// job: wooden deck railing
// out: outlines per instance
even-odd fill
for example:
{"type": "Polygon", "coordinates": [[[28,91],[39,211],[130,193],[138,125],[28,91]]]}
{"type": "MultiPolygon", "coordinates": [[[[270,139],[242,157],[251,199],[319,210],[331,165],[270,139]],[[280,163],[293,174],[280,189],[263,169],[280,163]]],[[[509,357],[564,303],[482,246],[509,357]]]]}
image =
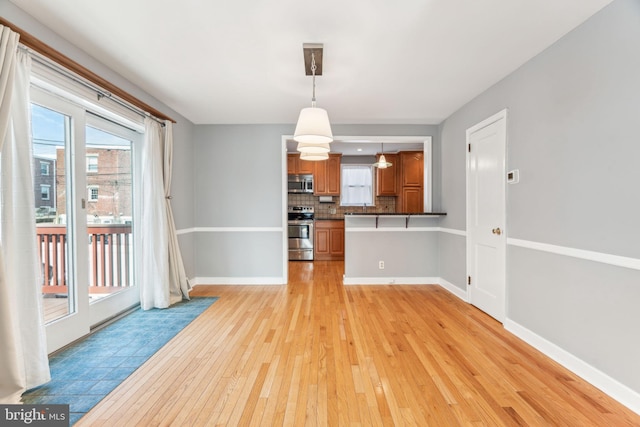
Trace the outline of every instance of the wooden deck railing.
{"type": "MultiPolygon", "coordinates": [[[[89,275],[89,293],[110,293],[133,285],[132,277],[133,247],[131,225],[119,224],[110,224],[106,225],[88,225],[89,275]]],[[[50,225],[38,224],[36,228],[41,265],[44,279],[42,289],[43,293],[67,294],[68,282],[68,259],[67,228],[63,225],[50,225]]]]}

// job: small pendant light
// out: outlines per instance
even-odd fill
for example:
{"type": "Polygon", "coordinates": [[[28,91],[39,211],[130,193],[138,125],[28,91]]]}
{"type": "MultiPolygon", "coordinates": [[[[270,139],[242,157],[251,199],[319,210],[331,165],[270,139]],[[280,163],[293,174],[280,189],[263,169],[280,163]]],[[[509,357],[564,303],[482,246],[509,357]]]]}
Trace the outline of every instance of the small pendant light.
{"type": "Polygon", "coordinates": [[[384,150],[383,143],[381,143],[381,152],[382,152],[377,162],[376,162],[372,165],[380,169],[385,169],[392,166],[392,163],[388,162],[386,159],[384,155],[384,150]]]}

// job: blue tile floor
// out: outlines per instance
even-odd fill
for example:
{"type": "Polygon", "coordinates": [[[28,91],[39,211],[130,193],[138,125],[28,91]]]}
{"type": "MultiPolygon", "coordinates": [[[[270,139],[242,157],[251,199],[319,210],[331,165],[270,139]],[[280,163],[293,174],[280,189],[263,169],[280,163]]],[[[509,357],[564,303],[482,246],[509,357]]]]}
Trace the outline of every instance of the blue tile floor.
{"type": "Polygon", "coordinates": [[[146,311],[139,309],[107,326],[74,345],[50,357],[51,382],[28,391],[21,397],[24,404],[70,404],[70,424],[71,426],[194,319],[218,299],[214,297],[195,297],[188,301],[180,302],[166,309],[154,309],[146,311]]]}

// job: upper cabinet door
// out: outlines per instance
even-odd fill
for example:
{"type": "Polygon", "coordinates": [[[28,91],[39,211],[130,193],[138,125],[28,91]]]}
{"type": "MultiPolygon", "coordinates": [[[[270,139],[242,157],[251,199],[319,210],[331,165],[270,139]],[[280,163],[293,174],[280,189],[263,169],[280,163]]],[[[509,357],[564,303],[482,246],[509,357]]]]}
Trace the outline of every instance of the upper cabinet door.
{"type": "Polygon", "coordinates": [[[315,162],[314,185],[314,195],[321,195],[340,196],[340,170],[341,154],[330,154],[328,160],[320,161],[315,162]]]}
{"type": "Polygon", "coordinates": [[[407,152],[400,152],[402,167],[402,187],[422,187],[424,178],[424,152],[407,151],[407,152]]]}
{"type": "Polygon", "coordinates": [[[296,174],[297,166],[297,164],[296,155],[292,154],[288,154],[287,157],[287,173],[290,174],[296,174]]]}
{"type": "Polygon", "coordinates": [[[303,160],[300,160],[300,154],[287,154],[287,166],[288,174],[314,174],[314,164],[315,162],[303,160]]]}
{"type": "MultiPolygon", "coordinates": [[[[392,164],[392,166],[384,169],[377,168],[376,173],[376,196],[398,196],[397,175],[397,171],[399,170],[398,157],[396,154],[385,154],[386,160],[392,164]]],[[[376,160],[379,160],[380,155],[378,155],[376,160]]]]}
{"type": "Polygon", "coordinates": [[[297,157],[297,172],[295,173],[302,174],[313,174],[314,172],[315,161],[300,160],[299,155],[297,157]]]}
{"type": "Polygon", "coordinates": [[[332,154],[327,162],[327,195],[340,195],[341,177],[341,155],[337,154],[332,154]]]}

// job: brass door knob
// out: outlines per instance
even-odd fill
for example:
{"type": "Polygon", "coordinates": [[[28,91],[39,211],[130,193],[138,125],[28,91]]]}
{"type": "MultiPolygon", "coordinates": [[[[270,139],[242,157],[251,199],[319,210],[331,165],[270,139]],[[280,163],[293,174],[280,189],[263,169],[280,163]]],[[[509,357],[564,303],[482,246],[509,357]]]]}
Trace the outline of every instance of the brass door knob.
{"type": "Polygon", "coordinates": [[[497,235],[501,235],[502,232],[500,228],[494,228],[493,230],[492,228],[492,233],[497,235]]]}

